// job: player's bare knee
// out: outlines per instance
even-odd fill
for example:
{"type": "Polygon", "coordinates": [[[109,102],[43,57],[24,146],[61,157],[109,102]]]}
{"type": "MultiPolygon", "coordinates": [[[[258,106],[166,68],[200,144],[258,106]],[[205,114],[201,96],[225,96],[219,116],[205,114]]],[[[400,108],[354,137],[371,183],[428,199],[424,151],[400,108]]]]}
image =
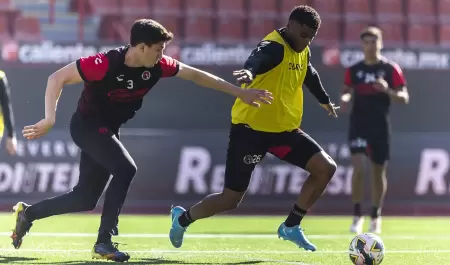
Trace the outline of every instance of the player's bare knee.
{"type": "Polygon", "coordinates": [[[327,154],[323,151],[319,153],[318,153],[311,158],[307,165],[307,170],[314,176],[319,179],[324,181],[329,182],[332,178],[337,169],[337,165],[335,161],[327,154]]]}
{"type": "Polygon", "coordinates": [[[237,192],[226,189],[222,194],[223,198],[222,206],[224,207],[224,210],[229,211],[236,209],[240,204],[243,198],[244,192],[237,192]]]}

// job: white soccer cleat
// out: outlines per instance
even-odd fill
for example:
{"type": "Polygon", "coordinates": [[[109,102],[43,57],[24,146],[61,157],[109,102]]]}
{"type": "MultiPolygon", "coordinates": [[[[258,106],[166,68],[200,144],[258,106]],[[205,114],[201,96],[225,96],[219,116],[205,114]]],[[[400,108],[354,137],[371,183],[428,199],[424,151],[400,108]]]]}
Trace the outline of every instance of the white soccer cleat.
{"type": "Polygon", "coordinates": [[[369,233],[380,234],[381,232],[381,217],[377,217],[379,218],[372,219],[371,222],[369,229],[369,233]]]}
{"type": "Polygon", "coordinates": [[[363,217],[359,217],[355,216],[353,220],[352,224],[350,228],[350,232],[358,234],[361,234],[363,229],[364,219],[363,217]]]}

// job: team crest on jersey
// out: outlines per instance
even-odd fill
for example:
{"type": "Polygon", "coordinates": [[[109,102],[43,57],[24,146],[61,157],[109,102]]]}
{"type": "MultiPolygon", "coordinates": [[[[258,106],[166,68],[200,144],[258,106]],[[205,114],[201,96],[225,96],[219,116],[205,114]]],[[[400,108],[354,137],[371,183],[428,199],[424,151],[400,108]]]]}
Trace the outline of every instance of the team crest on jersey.
{"type": "Polygon", "coordinates": [[[142,74],[142,79],[145,80],[149,80],[151,76],[150,72],[148,71],[144,71],[142,74]]]}

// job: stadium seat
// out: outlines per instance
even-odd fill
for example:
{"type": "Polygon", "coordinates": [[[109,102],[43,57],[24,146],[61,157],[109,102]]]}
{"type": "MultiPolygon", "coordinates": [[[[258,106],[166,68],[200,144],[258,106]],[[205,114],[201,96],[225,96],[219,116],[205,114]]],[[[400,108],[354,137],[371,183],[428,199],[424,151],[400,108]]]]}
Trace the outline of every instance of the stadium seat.
{"type": "Polygon", "coordinates": [[[445,48],[450,48],[450,24],[441,24],[439,27],[439,46],[445,48]]]}
{"type": "Polygon", "coordinates": [[[223,43],[238,43],[245,39],[245,19],[246,15],[245,8],[245,0],[217,0],[217,33],[216,38],[218,42],[223,43]]]}
{"type": "Polygon", "coordinates": [[[256,16],[262,18],[270,18],[272,19],[277,17],[278,16],[277,7],[277,1],[275,0],[263,0],[265,1],[257,0],[249,0],[249,10],[250,16],[256,16]]]}
{"type": "Polygon", "coordinates": [[[313,41],[313,45],[328,46],[334,46],[339,44],[341,40],[341,30],[342,26],[340,25],[343,23],[338,23],[335,21],[330,21],[324,20],[317,35],[313,41]]]}
{"type": "Polygon", "coordinates": [[[253,44],[259,43],[266,35],[278,28],[277,20],[273,18],[271,19],[266,19],[254,17],[251,17],[248,24],[248,37],[247,41],[253,44]]]}
{"type": "Polygon", "coordinates": [[[450,0],[438,0],[437,3],[437,15],[439,22],[445,24],[449,24],[450,22],[450,0]]]}
{"type": "Polygon", "coordinates": [[[308,4],[309,0],[281,0],[281,4],[280,6],[281,8],[280,13],[281,11],[281,16],[286,20],[287,20],[289,15],[295,6],[308,4]]]}
{"type": "Polygon", "coordinates": [[[247,39],[250,43],[255,44],[259,42],[265,36],[280,26],[278,19],[277,6],[277,0],[267,0],[263,1],[257,0],[250,0],[249,5],[249,19],[247,25],[248,39],[247,39]]]}
{"type": "Polygon", "coordinates": [[[384,46],[388,47],[393,46],[401,46],[405,44],[404,32],[404,24],[398,23],[391,23],[385,22],[387,23],[378,23],[377,26],[382,30],[383,40],[384,46]]]}
{"type": "Polygon", "coordinates": [[[40,22],[38,18],[30,17],[18,17],[20,18],[16,19],[14,29],[15,27],[15,32],[14,36],[15,40],[22,41],[40,41],[43,39],[42,38],[40,30],[40,22]]]}
{"type": "Polygon", "coordinates": [[[342,17],[342,12],[341,1],[339,0],[311,0],[311,3],[314,8],[320,13],[321,18],[331,20],[341,19],[342,17]]]}
{"type": "Polygon", "coordinates": [[[436,21],[436,15],[434,1],[426,0],[428,1],[420,0],[407,0],[406,4],[407,8],[406,10],[408,15],[408,19],[410,23],[435,23],[436,21]]]}
{"type": "Polygon", "coordinates": [[[377,22],[388,23],[386,22],[399,23],[403,23],[405,20],[405,15],[404,15],[402,2],[395,1],[389,0],[376,0],[378,1],[374,1],[375,15],[375,19],[377,22]]]}
{"type": "Polygon", "coordinates": [[[212,16],[191,16],[184,17],[183,25],[184,31],[184,41],[191,43],[196,43],[196,44],[214,41],[214,29],[213,24],[214,26],[214,21],[212,16]]]}
{"type": "Polygon", "coordinates": [[[190,43],[202,43],[206,42],[213,41],[214,37],[213,35],[214,25],[214,4],[212,0],[190,0],[188,5],[186,5],[185,9],[185,16],[182,24],[183,26],[184,40],[190,43]]]}
{"type": "Polygon", "coordinates": [[[435,28],[430,26],[431,25],[417,24],[409,24],[408,26],[407,37],[407,42],[408,46],[413,47],[433,47],[437,45],[437,41],[435,28]]]}
{"type": "Polygon", "coordinates": [[[370,0],[344,0],[344,6],[343,4],[344,13],[343,13],[346,21],[365,21],[370,22],[372,21],[374,16],[373,17],[372,9],[370,5],[370,0]]]}
{"type": "Polygon", "coordinates": [[[10,0],[0,0],[0,10],[12,10],[14,9],[13,5],[12,5],[10,0]]]}
{"type": "Polygon", "coordinates": [[[140,15],[143,17],[149,17],[150,15],[150,8],[148,0],[122,0],[121,5],[120,3],[122,13],[126,15],[140,15]]]}
{"type": "Polygon", "coordinates": [[[179,0],[151,0],[151,5],[152,15],[156,16],[181,17],[182,14],[181,9],[181,1],[179,0]]]}
{"type": "Polygon", "coordinates": [[[9,28],[9,22],[7,17],[5,16],[0,16],[0,41],[4,41],[11,40],[12,38],[9,28]]]}
{"type": "Polygon", "coordinates": [[[345,44],[350,45],[358,45],[361,43],[359,38],[361,31],[369,25],[368,23],[361,22],[357,23],[353,22],[349,22],[344,24],[344,33],[343,35],[345,44]]]}
{"type": "MultiPolygon", "coordinates": [[[[87,12],[91,14],[102,15],[115,15],[120,13],[120,8],[117,0],[85,0],[85,5],[83,6],[85,7],[87,12]]],[[[80,0],[80,1],[84,1],[84,0],[80,0]]]]}
{"type": "Polygon", "coordinates": [[[197,16],[212,17],[214,14],[214,8],[213,1],[211,0],[189,0],[188,4],[184,7],[186,17],[193,16],[197,16]]]}

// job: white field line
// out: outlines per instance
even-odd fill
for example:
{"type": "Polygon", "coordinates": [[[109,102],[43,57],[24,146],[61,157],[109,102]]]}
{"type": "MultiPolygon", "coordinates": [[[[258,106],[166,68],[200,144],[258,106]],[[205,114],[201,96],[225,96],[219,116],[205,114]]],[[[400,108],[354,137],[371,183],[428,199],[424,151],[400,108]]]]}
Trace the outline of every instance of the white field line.
{"type": "MultiPolygon", "coordinates": [[[[254,251],[232,250],[166,250],[153,249],[149,250],[136,250],[126,251],[129,253],[152,254],[162,254],[166,253],[183,254],[197,254],[201,255],[210,254],[259,254],[257,255],[266,254],[291,254],[300,255],[308,253],[312,255],[331,254],[344,254],[349,252],[342,250],[327,250],[312,252],[308,252],[300,250],[286,251],[287,250],[273,251],[275,250],[267,251],[254,251]]],[[[77,250],[69,249],[26,249],[26,248],[17,250],[12,248],[0,248],[0,253],[19,253],[23,252],[40,253],[61,253],[65,252],[74,253],[90,253],[91,250],[87,249],[81,249],[77,250]]],[[[450,250],[425,250],[396,250],[386,251],[386,253],[450,253],[450,250]]]]}
{"type": "MultiPolygon", "coordinates": [[[[185,237],[188,238],[210,239],[213,238],[223,239],[227,238],[236,239],[277,239],[277,234],[186,234],[185,237]]],[[[423,240],[427,239],[432,240],[450,240],[450,235],[403,235],[380,235],[384,239],[411,240],[423,240]]],[[[97,237],[97,233],[49,233],[35,232],[31,232],[26,236],[39,237],[97,237]]],[[[126,238],[167,238],[169,233],[163,234],[159,233],[149,234],[144,233],[142,234],[136,234],[121,234],[117,237],[126,238]]],[[[336,234],[330,234],[328,235],[306,235],[310,239],[346,239],[354,237],[354,235],[336,234]]],[[[11,235],[11,232],[0,232],[0,236],[7,236],[11,235]]]]}

